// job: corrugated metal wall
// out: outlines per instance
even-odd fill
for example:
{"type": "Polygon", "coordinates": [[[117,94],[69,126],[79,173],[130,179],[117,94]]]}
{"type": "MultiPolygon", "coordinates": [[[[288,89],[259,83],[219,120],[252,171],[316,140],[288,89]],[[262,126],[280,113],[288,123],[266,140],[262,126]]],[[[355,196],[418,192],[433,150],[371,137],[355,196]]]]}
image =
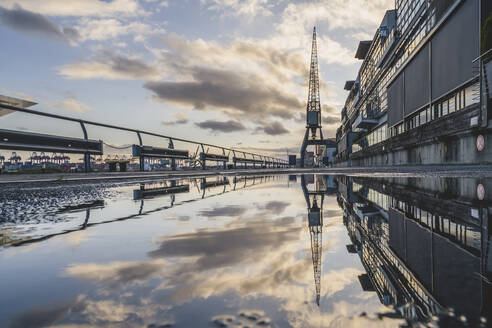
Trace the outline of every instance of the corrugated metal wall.
{"type": "Polygon", "coordinates": [[[479,56],[479,28],[478,9],[479,1],[475,0],[467,0],[436,34],[432,38],[432,93],[433,99],[439,97],[470,79],[478,73],[473,70],[472,61],[479,56]]]}
{"type": "Polygon", "coordinates": [[[430,91],[429,70],[430,70],[429,63],[429,44],[426,44],[412,60],[405,69],[405,97],[405,116],[416,111],[424,105],[429,102],[430,91]]]}
{"type": "Polygon", "coordinates": [[[400,74],[393,82],[388,88],[388,126],[392,126],[402,120],[403,120],[404,91],[404,75],[400,74]]]}

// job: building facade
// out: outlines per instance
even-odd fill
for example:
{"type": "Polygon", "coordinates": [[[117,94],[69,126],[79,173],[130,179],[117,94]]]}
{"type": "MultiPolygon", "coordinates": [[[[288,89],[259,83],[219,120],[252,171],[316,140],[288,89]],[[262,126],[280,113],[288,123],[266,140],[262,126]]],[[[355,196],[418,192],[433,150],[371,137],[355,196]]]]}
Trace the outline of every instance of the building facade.
{"type": "Polygon", "coordinates": [[[492,162],[492,127],[491,96],[489,80],[492,76],[492,2],[487,0],[395,0],[395,9],[387,11],[372,41],[360,41],[355,57],[363,61],[356,79],[345,83],[345,89],[349,92],[341,116],[341,125],[336,133],[337,145],[336,163],[340,166],[358,166],[457,163],[477,163],[492,162]]]}

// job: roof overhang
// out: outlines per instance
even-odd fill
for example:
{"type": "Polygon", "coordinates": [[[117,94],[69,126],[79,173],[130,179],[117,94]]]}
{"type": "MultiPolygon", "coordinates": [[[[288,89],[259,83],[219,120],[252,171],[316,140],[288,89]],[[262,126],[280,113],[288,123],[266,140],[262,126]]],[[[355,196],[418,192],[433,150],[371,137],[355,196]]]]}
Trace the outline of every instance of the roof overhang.
{"type": "Polygon", "coordinates": [[[348,80],[350,81],[346,81],[344,86],[344,90],[350,91],[352,88],[355,82],[355,80],[348,80]]]}
{"type": "Polygon", "coordinates": [[[37,104],[37,103],[32,101],[6,96],[0,95],[0,117],[7,115],[13,112],[13,111],[8,109],[2,108],[1,107],[2,104],[12,106],[24,108],[30,107],[37,104]]]}
{"type": "Polygon", "coordinates": [[[372,43],[371,39],[366,41],[360,41],[355,55],[355,58],[364,60],[369,50],[372,43]]]}

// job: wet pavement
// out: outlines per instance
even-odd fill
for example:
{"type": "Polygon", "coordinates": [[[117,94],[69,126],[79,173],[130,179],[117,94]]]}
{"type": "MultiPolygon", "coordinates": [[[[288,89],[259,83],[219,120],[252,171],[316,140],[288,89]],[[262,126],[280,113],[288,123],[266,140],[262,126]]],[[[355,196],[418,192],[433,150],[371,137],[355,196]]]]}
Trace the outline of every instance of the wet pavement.
{"type": "Polygon", "coordinates": [[[99,181],[5,185],[0,192],[0,327],[319,327],[476,326],[486,327],[492,307],[492,255],[490,227],[492,208],[492,180],[480,175],[461,178],[430,176],[307,175],[221,176],[167,180],[149,177],[141,181],[99,181]]]}
{"type": "Polygon", "coordinates": [[[376,175],[381,176],[432,176],[455,177],[492,177],[492,165],[473,165],[462,164],[458,165],[410,165],[367,167],[336,167],[314,168],[261,168],[215,169],[200,170],[202,169],[168,171],[124,172],[57,173],[39,173],[35,174],[17,173],[6,173],[0,175],[0,185],[16,185],[20,183],[36,184],[41,183],[61,183],[74,182],[78,183],[95,182],[111,182],[132,181],[137,182],[150,179],[171,179],[192,177],[196,178],[209,177],[258,175],[281,174],[324,174],[333,175],[368,176],[376,175]]]}

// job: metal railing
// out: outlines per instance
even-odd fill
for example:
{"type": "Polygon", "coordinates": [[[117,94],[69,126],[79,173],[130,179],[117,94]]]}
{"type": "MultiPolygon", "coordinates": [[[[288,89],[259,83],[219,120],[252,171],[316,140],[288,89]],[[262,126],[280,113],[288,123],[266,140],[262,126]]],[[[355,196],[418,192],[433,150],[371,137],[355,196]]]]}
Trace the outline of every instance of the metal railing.
{"type": "MultiPolygon", "coordinates": [[[[79,123],[81,128],[84,140],[89,140],[89,136],[86,127],[90,125],[134,133],[137,135],[139,146],[144,146],[142,136],[144,135],[161,138],[168,140],[168,149],[174,149],[174,142],[178,141],[188,144],[198,146],[197,151],[188,158],[188,166],[195,168],[197,162],[202,169],[206,169],[206,165],[203,158],[210,158],[202,156],[200,160],[199,148],[201,152],[207,154],[210,148],[220,150],[223,155],[232,153],[234,159],[238,159],[242,158],[246,160],[238,161],[246,164],[248,157],[255,163],[264,163],[259,167],[270,167],[279,168],[288,166],[288,161],[283,159],[273,157],[244,151],[203,142],[190,140],[182,138],[174,137],[152,132],[136,129],[109,124],[85,120],[72,117],[38,111],[34,110],[0,103],[0,108],[35,115],[79,123]],[[208,147],[207,151],[204,147],[208,147]]],[[[86,172],[91,171],[90,162],[90,153],[84,153],[84,168],[86,172]]],[[[144,157],[140,157],[140,171],[145,170],[143,165],[144,157]]],[[[176,170],[175,159],[171,159],[172,162],[171,167],[172,170],[176,170]]],[[[233,166],[236,168],[236,160],[234,160],[233,166]]]]}

